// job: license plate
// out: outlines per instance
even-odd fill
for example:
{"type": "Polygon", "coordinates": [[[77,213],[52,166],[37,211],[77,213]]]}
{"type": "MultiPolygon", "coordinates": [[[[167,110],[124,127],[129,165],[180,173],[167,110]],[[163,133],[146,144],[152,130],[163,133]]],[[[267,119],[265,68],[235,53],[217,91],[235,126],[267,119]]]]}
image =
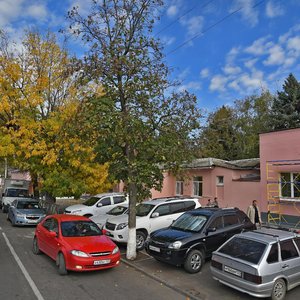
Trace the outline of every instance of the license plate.
{"type": "Polygon", "coordinates": [[[37,220],[27,220],[27,223],[32,224],[38,223],[37,222],[37,220]]]}
{"type": "Polygon", "coordinates": [[[106,259],[108,260],[100,260],[94,261],[94,265],[100,265],[109,264],[110,263],[110,259],[106,259]]]}
{"type": "Polygon", "coordinates": [[[242,272],[227,266],[224,266],[224,271],[239,277],[241,277],[242,273],[242,272]]]}
{"type": "Polygon", "coordinates": [[[150,245],[149,244],[149,249],[156,252],[160,252],[160,248],[150,245]]]}

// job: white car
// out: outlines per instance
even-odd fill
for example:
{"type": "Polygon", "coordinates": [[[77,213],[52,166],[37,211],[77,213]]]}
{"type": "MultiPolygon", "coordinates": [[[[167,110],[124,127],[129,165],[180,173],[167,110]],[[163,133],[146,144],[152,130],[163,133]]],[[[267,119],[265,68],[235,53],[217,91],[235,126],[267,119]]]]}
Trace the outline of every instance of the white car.
{"type": "MultiPolygon", "coordinates": [[[[201,207],[201,205],[198,198],[167,198],[163,199],[152,200],[143,202],[137,205],[136,210],[136,238],[137,250],[141,250],[144,248],[146,239],[149,234],[154,231],[171,225],[173,221],[186,211],[201,207]]],[[[109,218],[106,222],[104,228],[109,237],[116,242],[127,243],[128,239],[128,214],[118,216],[109,218]]]]}
{"type": "Polygon", "coordinates": [[[90,218],[93,222],[97,224],[97,226],[101,229],[103,228],[108,218],[115,216],[123,215],[128,213],[128,203],[123,203],[125,204],[118,205],[113,208],[106,213],[105,214],[101,214],[94,216],[90,217],[90,218]]]}
{"type": "Polygon", "coordinates": [[[101,194],[98,194],[92,197],[87,200],[82,204],[71,205],[65,209],[65,214],[82,215],[82,216],[91,217],[100,214],[104,214],[114,207],[121,204],[128,203],[128,197],[122,193],[105,193],[101,194]]]}

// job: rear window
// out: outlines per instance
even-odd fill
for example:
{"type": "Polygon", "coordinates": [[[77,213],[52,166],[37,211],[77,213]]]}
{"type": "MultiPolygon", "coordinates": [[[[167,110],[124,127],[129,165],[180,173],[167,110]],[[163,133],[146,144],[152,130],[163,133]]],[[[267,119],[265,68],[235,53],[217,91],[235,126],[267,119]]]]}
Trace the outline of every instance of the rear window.
{"type": "Polygon", "coordinates": [[[263,243],[244,238],[239,237],[235,237],[232,239],[227,243],[219,249],[219,252],[225,254],[234,258],[236,258],[255,264],[257,264],[260,260],[265,250],[267,245],[263,243]]]}

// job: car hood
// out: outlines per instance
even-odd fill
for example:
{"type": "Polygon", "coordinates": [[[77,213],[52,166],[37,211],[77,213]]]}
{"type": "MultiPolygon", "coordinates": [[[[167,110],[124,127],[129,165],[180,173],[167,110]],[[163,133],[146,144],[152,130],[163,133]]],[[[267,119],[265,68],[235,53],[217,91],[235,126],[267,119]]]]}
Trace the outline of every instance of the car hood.
{"type": "MultiPolygon", "coordinates": [[[[111,217],[108,217],[107,221],[111,223],[116,224],[124,223],[128,222],[128,214],[124,214],[124,215],[115,216],[111,217]]],[[[137,218],[138,220],[138,217],[137,218]]]]}
{"type": "Polygon", "coordinates": [[[87,206],[82,204],[75,204],[77,205],[72,205],[67,207],[66,210],[70,211],[81,210],[85,209],[87,206]]]}
{"type": "Polygon", "coordinates": [[[28,215],[45,215],[45,212],[41,209],[18,209],[15,211],[21,214],[28,215]]]}
{"type": "Polygon", "coordinates": [[[151,238],[154,240],[164,242],[172,242],[185,239],[190,237],[193,236],[193,233],[185,231],[173,229],[171,228],[167,228],[165,229],[161,229],[156,231],[151,234],[151,238]]]}
{"type": "Polygon", "coordinates": [[[105,223],[108,218],[112,217],[112,215],[106,214],[99,215],[101,214],[94,216],[90,217],[90,221],[91,220],[96,223],[105,223]]]}
{"type": "Polygon", "coordinates": [[[112,251],[116,246],[114,242],[111,239],[104,235],[98,235],[100,236],[96,236],[74,237],[64,237],[64,240],[66,244],[68,244],[69,248],[73,250],[77,250],[82,251],[86,253],[99,252],[108,251],[112,251]]]}

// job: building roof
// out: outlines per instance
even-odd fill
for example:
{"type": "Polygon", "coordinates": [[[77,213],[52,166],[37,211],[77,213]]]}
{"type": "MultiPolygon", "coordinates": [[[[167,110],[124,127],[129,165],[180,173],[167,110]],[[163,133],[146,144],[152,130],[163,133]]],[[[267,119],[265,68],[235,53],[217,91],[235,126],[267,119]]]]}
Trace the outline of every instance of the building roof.
{"type": "Polygon", "coordinates": [[[230,161],[214,158],[199,158],[201,159],[196,159],[189,163],[183,165],[183,168],[188,169],[204,169],[216,167],[221,167],[229,169],[244,170],[250,170],[257,169],[258,171],[260,164],[260,159],[258,158],[247,159],[230,161]]]}

